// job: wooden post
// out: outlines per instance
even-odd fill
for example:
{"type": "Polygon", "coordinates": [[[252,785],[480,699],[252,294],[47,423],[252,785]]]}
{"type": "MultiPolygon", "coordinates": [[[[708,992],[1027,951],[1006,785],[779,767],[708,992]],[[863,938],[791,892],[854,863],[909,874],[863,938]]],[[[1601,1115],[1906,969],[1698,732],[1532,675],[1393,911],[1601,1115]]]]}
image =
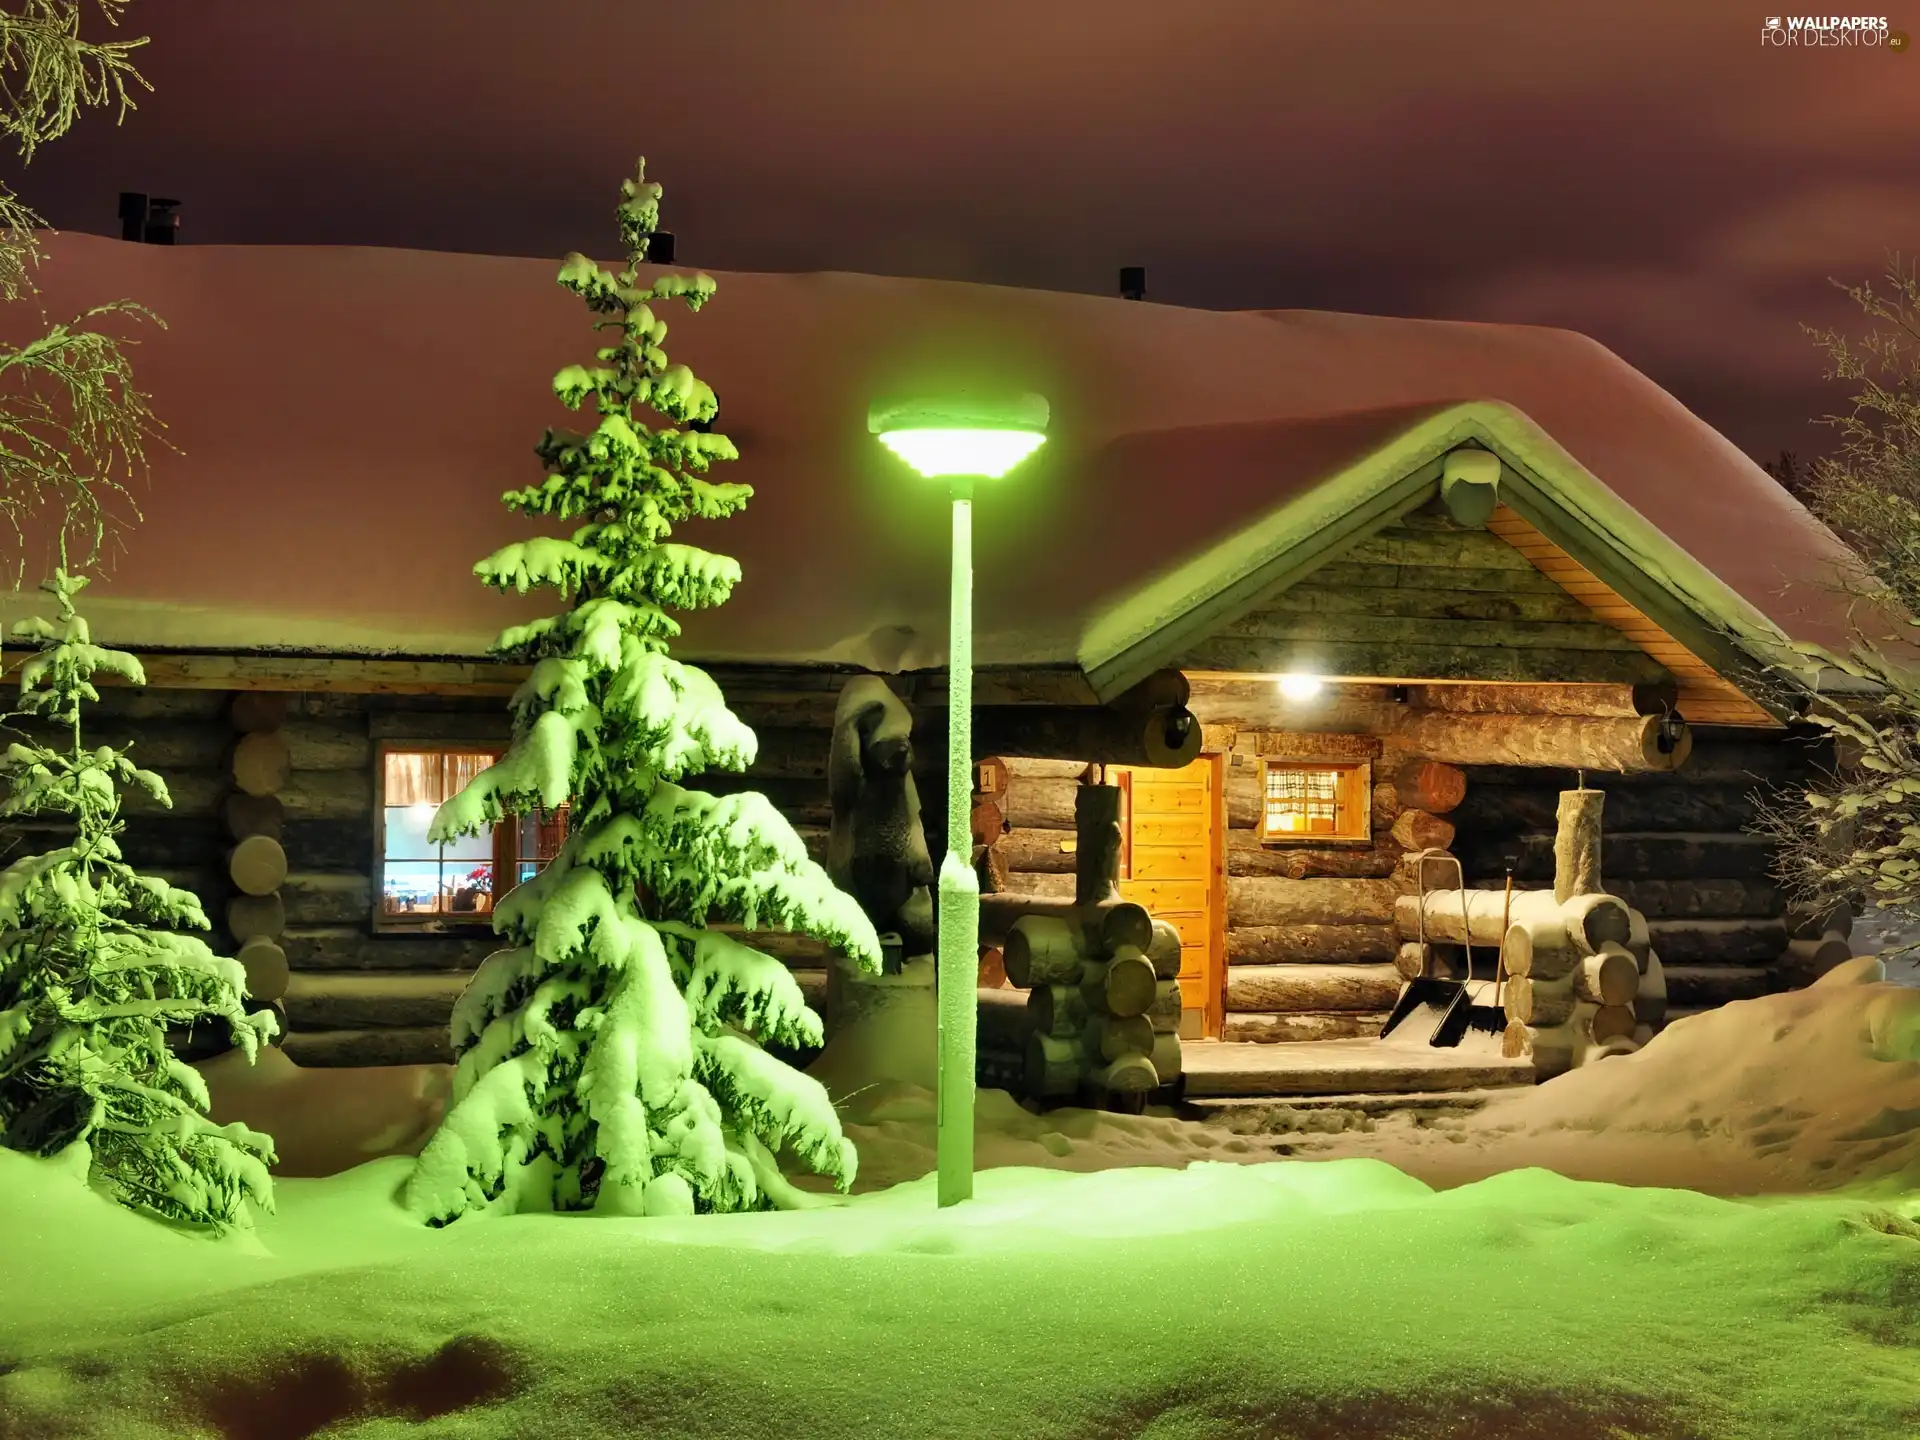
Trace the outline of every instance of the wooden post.
{"type": "Polygon", "coordinates": [[[1081,906],[1119,900],[1118,882],[1121,847],[1120,825],[1122,792],[1117,785],[1082,785],[1075,797],[1076,845],[1076,903],[1081,906]]]}
{"type": "Polygon", "coordinates": [[[1563,903],[1574,896],[1602,893],[1601,858],[1604,791],[1582,788],[1560,793],[1557,815],[1554,894],[1556,900],[1563,903]]]}

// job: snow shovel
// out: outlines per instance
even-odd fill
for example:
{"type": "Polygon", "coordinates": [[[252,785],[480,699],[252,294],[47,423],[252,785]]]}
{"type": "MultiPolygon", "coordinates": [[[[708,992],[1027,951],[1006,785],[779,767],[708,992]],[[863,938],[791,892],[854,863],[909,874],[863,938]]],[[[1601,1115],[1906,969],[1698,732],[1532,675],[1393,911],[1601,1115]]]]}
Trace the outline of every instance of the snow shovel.
{"type": "MultiPolygon", "coordinates": [[[[1466,981],[1423,975],[1406,983],[1379,1034],[1382,1041],[1391,1037],[1398,1045],[1456,1046],[1468,1028],[1469,1010],[1473,1008],[1466,981]]],[[[1418,893],[1419,941],[1425,947],[1425,866],[1431,861],[1452,862],[1462,897],[1466,894],[1463,869],[1457,857],[1434,851],[1423,851],[1415,856],[1415,875],[1418,893]]],[[[1466,948],[1468,980],[1472,977],[1470,926],[1463,912],[1463,938],[1466,948]]]]}

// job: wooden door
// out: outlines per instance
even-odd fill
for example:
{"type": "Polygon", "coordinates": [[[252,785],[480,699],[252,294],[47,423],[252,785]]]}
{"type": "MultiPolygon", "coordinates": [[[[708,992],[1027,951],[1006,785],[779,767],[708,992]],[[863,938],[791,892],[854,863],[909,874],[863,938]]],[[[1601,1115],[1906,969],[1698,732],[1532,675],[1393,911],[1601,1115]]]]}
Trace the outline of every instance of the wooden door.
{"type": "Polygon", "coordinates": [[[1218,1037],[1223,1017],[1224,897],[1221,757],[1205,756],[1180,770],[1108,766],[1108,777],[1127,792],[1121,894],[1172,924],[1182,935],[1182,1038],[1218,1037]]]}

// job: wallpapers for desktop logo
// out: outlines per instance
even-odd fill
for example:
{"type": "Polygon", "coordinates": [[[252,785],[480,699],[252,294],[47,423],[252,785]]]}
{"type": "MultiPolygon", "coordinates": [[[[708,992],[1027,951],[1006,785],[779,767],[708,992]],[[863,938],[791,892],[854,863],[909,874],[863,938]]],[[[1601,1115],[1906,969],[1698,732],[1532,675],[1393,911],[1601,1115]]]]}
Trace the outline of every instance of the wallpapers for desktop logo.
{"type": "Polygon", "coordinates": [[[1762,31],[1762,46],[1781,48],[1881,48],[1896,52],[1905,50],[1910,42],[1905,32],[1892,29],[1886,16],[1830,16],[1766,16],[1762,31]]]}

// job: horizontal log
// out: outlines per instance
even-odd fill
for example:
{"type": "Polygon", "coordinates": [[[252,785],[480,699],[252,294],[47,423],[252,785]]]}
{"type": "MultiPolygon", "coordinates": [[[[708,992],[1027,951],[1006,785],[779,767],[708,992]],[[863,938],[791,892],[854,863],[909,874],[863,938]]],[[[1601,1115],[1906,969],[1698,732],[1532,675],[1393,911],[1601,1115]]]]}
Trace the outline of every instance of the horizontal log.
{"type": "Polygon", "coordinates": [[[1183,1070],[1183,1058],[1179,1035],[1170,1030],[1155,1031],[1150,1060],[1160,1084],[1171,1084],[1179,1078],[1183,1070]]]}
{"type": "Polygon", "coordinates": [[[1327,687],[1320,698],[1307,703],[1284,698],[1273,681],[1222,680],[1203,677],[1195,682],[1195,694],[1188,707],[1206,726],[1232,726],[1236,729],[1235,746],[1249,745],[1252,733],[1271,731],[1326,734],[1330,736],[1385,735],[1393,729],[1406,707],[1389,699],[1389,687],[1340,684],[1327,687]]]}
{"type": "Polygon", "coordinates": [[[303,718],[292,718],[279,730],[288,751],[291,768],[297,770],[338,770],[371,771],[374,744],[362,716],[345,723],[303,718]]]}
{"type": "Polygon", "coordinates": [[[1391,925],[1296,925],[1230,928],[1226,938],[1227,956],[1230,966],[1314,963],[1378,963],[1393,960],[1398,947],[1398,936],[1391,925]]]}
{"type": "MultiPolygon", "coordinates": [[[[1321,572],[1316,575],[1263,603],[1258,614],[1275,619],[1285,616],[1376,618],[1493,623],[1524,621],[1582,625],[1593,624],[1592,612],[1565,591],[1466,589],[1445,587],[1444,574],[1436,574],[1434,586],[1398,587],[1315,584],[1321,572]]],[[[1627,688],[1618,686],[1551,687],[1433,686],[1421,689],[1473,688],[1478,690],[1579,688],[1611,695],[1627,688]]]]}
{"type": "MultiPolygon", "coordinates": [[[[1698,783],[1687,773],[1695,761],[1690,757],[1687,768],[1654,782],[1638,777],[1628,784],[1615,774],[1588,775],[1590,786],[1607,790],[1606,813],[1608,829],[1623,831],[1691,831],[1739,833],[1756,819],[1755,781],[1698,783]]],[[[1558,792],[1551,778],[1560,772],[1537,772],[1539,780],[1520,784],[1492,784],[1476,769],[1473,783],[1460,807],[1450,818],[1467,832],[1550,832],[1555,828],[1558,792]]],[[[1571,771],[1566,776],[1569,789],[1577,778],[1571,771]]]]}
{"type": "Polygon", "coordinates": [[[1779,918],[1784,914],[1785,898],[1779,887],[1769,880],[1726,878],[1606,880],[1605,888],[1651,919],[1686,918],[1779,918]]]}
{"type": "Polygon", "coordinates": [[[1405,848],[1386,836],[1364,844],[1317,847],[1261,843],[1254,830],[1228,830],[1226,856],[1228,877],[1306,879],[1317,878],[1382,879],[1393,875],[1405,848]]]}
{"type": "Polygon", "coordinates": [[[1622,1005],[1590,1007],[1583,1005],[1581,1018],[1593,1043],[1605,1045],[1610,1042],[1630,1041],[1639,1027],[1639,1023],[1631,1007],[1622,1005]]]}
{"type": "Polygon", "coordinates": [[[1839,965],[1852,958],[1852,946],[1848,940],[1836,934],[1828,934],[1824,936],[1790,940],[1778,963],[1782,981],[1792,988],[1800,988],[1813,983],[1839,965]]]}
{"type": "Polygon", "coordinates": [[[234,730],[243,733],[272,730],[284,724],[287,718],[289,697],[285,693],[266,691],[248,691],[236,694],[229,709],[229,718],[234,730]]]}
{"type": "Polygon", "coordinates": [[[1096,1094],[1143,1096],[1157,1087],[1160,1083],[1158,1070],[1150,1058],[1137,1054],[1124,1056],[1095,1070],[1090,1078],[1089,1088],[1096,1094]]]}
{"type": "MultiPolygon", "coordinates": [[[[1615,774],[1589,774],[1589,782],[1606,788],[1664,786],[1676,780],[1686,785],[1741,786],[1750,791],[1757,786],[1796,783],[1833,766],[1831,742],[1795,734],[1726,729],[1704,726],[1688,727],[1694,738],[1694,751],[1683,766],[1668,776],[1656,771],[1638,771],[1615,774]]],[[[1578,765],[1539,767],[1514,763],[1492,763],[1473,767],[1472,785],[1523,786],[1546,784],[1557,790],[1574,787],[1578,765]]]]}
{"type": "MultiPolygon", "coordinates": [[[[96,717],[89,706],[83,713],[83,742],[88,749],[104,746],[124,751],[136,765],[165,775],[175,771],[220,771],[237,737],[220,719],[161,718],[149,720],[96,717]]],[[[70,735],[37,719],[16,719],[10,723],[27,741],[65,750],[71,743],[70,735]]]]}
{"type": "Polygon", "coordinates": [[[1336,1039],[1371,1038],[1379,1035],[1388,1013],[1381,1012],[1314,1012],[1290,1014],[1234,1013],[1225,1016],[1221,1037],[1223,1041],[1253,1043],[1290,1043],[1336,1039]]]}
{"type": "MultiPolygon", "coordinates": [[[[1479,684],[1427,685],[1413,687],[1408,699],[1414,707],[1460,714],[1533,714],[1607,718],[1627,718],[1665,713],[1677,704],[1677,687],[1670,682],[1654,682],[1642,685],[1599,684],[1483,685],[1479,684]]],[[[1568,595],[1567,599],[1584,612],[1585,607],[1568,595]]]]}
{"type": "Polygon", "coordinates": [[[1670,962],[1682,965],[1700,963],[1769,964],[1784,953],[1789,939],[1783,922],[1776,920],[1649,920],[1648,927],[1653,948],[1670,962]]]}
{"type": "Polygon", "coordinates": [[[1072,902],[1076,894],[1075,876],[1071,874],[1060,874],[1010,871],[1008,875],[1009,893],[1020,896],[1072,902]]]}
{"type": "Polygon", "coordinates": [[[1082,961],[1086,958],[1079,944],[1075,927],[1064,918],[1055,916],[1026,916],[1019,919],[1009,928],[1002,946],[1003,961],[1008,978],[1013,985],[1023,988],[1077,982],[1082,961]]]}
{"type": "Polygon", "coordinates": [[[1409,941],[1401,944],[1396,951],[1394,961],[1397,972],[1403,981],[1410,981],[1427,976],[1435,970],[1435,945],[1409,941]]]}
{"type": "MultiPolygon", "coordinates": [[[[756,758],[746,773],[750,777],[825,781],[832,727],[768,726],[756,728],[756,758]]],[[[916,739],[916,757],[920,747],[916,739]]]]}
{"type": "Polygon", "coordinates": [[[1128,949],[1104,964],[1089,963],[1082,991],[1090,1000],[1090,1008],[1101,1008],[1108,1014],[1120,1017],[1145,1016],[1157,998],[1159,982],[1152,965],[1140,951],[1128,949]]]}
{"type": "Polygon", "coordinates": [[[472,971],[487,955],[503,947],[504,941],[492,936],[369,934],[364,926],[297,926],[284,928],[280,940],[294,971],[381,970],[418,971],[435,970],[472,971]]]}
{"type": "Polygon", "coordinates": [[[291,870],[280,887],[288,924],[296,927],[367,923],[373,914],[373,885],[366,874],[329,873],[291,870]]]}
{"type": "Polygon", "coordinates": [[[1385,638],[1363,643],[1223,634],[1200,642],[1179,657],[1186,668],[1234,672],[1285,673],[1307,663],[1317,672],[1399,682],[1482,680],[1501,682],[1544,682],[1570,677],[1584,681],[1633,684],[1666,678],[1665,670],[1640,649],[1585,649],[1432,643],[1416,633],[1404,639],[1385,638]]]}
{"type": "Polygon", "coordinates": [[[1782,978],[1772,968],[1725,966],[1702,966],[1674,964],[1663,967],[1669,1002],[1676,1007],[1694,1008],[1711,1007],[1773,993],[1782,988],[1782,978]]]}
{"type": "Polygon", "coordinates": [[[1170,980],[1177,976],[1182,968],[1183,944],[1178,931],[1170,922],[1159,919],[1151,919],[1151,939],[1143,952],[1154,967],[1156,975],[1163,981],[1170,980]]]}
{"type": "Polygon", "coordinates": [[[1052,779],[1016,776],[1010,782],[1004,803],[1005,818],[1013,830],[1040,830],[1073,832],[1075,824],[1074,797],[1080,787],[1080,780],[1068,778],[1052,779]]]}
{"type": "Polygon", "coordinates": [[[1101,1060],[1109,1063],[1128,1055],[1152,1056],[1155,1043],[1155,1031],[1145,1015],[1122,1017],[1109,1015],[1095,1018],[1088,1027],[1083,1043],[1090,1057],[1097,1053],[1101,1060]]]}
{"type": "Polygon", "coordinates": [[[1454,764],[1540,765],[1628,771],[1671,771],[1685,761],[1691,744],[1682,728],[1679,744],[1663,749],[1660,720],[1654,717],[1599,719],[1553,716],[1465,715],[1409,710],[1394,733],[1395,744],[1419,756],[1454,764]]]}
{"type": "Polygon", "coordinates": [[[1229,970],[1226,1009],[1235,1012],[1284,1012],[1315,1011],[1376,1012],[1392,1008],[1402,983],[1392,964],[1371,965],[1297,965],[1237,966],[1229,970]]]}
{"type": "Polygon", "coordinates": [[[343,770],[291,772],[278,794],[288,818],[321,819],[365,819],[370,825],[374,807],[374,790],[371,775],[343,770]]]}
{"type": "Polygon", "coordinates": [[[1074,874],[1077,862],[1077,840],[1074,831],[1020,828],[1009,830],[995,844],[1009,870],[1022,873],[1074,874]]]}
{"type": "MultiPolygon", "coordinates": [[[[1486,619],[1344,613],[1331,614],[1263,607],[1225,625],[1215,636],[1281,641],[1302,646],[1344,645],[1396,654],[1435,651],[1547,651],[1555,653],[1633,655],[1642,662],[1649,658],[1627,635],[1588,616],[1568,619],[1486,619]]],[[[1421,679],[1421,672],[1374,669],[1355,671],[1329,668],[1331,673],[1355,673],[1386,677],[1402,674],[1421,679]]],[[[1610,676],[1631,673],[1609,669],[1599,672],[1610,676]]],[[[1635,673],[1654,674],[1643,664],[1635,673]]]]}
{"type": "MultiPolygon", "coordinates": [[[[1659,833],[1615,831],[1602,837],[1602,871],[1608,882],[1681,876],[1696,880],[1729,878],[1763,880],[1768,878],[1773,853],[1771,843],[1765,836],[1745,834],[1659,833]]],[[[1552,836],[1532,834],[1514,837],[1463,836],[1456,845],[1470,876],[1498,876],[1512,859],[1516,880],[1525,882],[1550,881],[1553,875],[1552,836]]]]}
{"type": "MultiPolygon", "coordinates": [[[[203,869],[224,865],[228,844],[220,825],[211,815],[164,812],[128,815],[120,841],[123,857],[137,869],[203,869]]],[[[29,854],[40,854],[66,845],[73,839],[74,826],[49,817],[32,816],[0,821],[0,865],[29,854]]]]}
{"type": "Polygon", "coordinates": [[[310,1068],[448,1063],[453,1059],[449,1033],[445,1025],[401,1028],[292,1031],[281,1043],[282,1050],[299,1066],[310,1068]]]}
{"type": "Polygon", "coordinates": [[[447,1024],[454,1003],[470,979],[465,973],[440,971],[412,972],[380,970],[370,971],[295,972],[287,988],[284,1002],[294,1029],[320,1030],[362,1027],[414,1027],[447,1024]]]}
{"type": "MultiPolygon", "coordinates": [[[[1503,943],[1509,924],[1566,924],[1571,914],[1546,890],[1515,890],[1509,898],[1500,890],[1430,890],[1424,895],[1400,895],[1394,905],[1395,919],[1401,938],[1437,940],[1458,944],[1471,940],[1473,946],[1495,947],[1503,943]],[[1463,923],[1463,912],[1472,929],[1463,923]]],[[[1624,939],[1625,905],[1616,903],[1611,916],[1592,937],[1592,949],[1606,939],[1624,939]]],[[[1596,897],[1603,902],[1611,897],[1596,897]]]]}
{"type": "Polygon", "coordinates": [[[365,717],[369,739],[422,743],[466,741],[503,744],[511,738],[511,716],[506,707],[496,702],[480,702],[485,707],[455,711],[423,711],[415,709],[369,709],[365,717]]]}
{"type": "Polygon", "coordinates": [[[975,756],[1019,756],[1178,769],[1192,762],[1200,754],[1200,724],[1185,707],[1158,708],[1138,713],[1101,707],[1069,708],[1010,706],[976,706],[972,718],[975,756]]]}
{"type": "Polygon", "coordinates": [[[1300,925],[1383,925],[1392,922],[1399,886],[1393,881],[1385,879],[1290,879],[1234,876],[1227,881],[1227,923],[1230,929],[1300,925]]]}

